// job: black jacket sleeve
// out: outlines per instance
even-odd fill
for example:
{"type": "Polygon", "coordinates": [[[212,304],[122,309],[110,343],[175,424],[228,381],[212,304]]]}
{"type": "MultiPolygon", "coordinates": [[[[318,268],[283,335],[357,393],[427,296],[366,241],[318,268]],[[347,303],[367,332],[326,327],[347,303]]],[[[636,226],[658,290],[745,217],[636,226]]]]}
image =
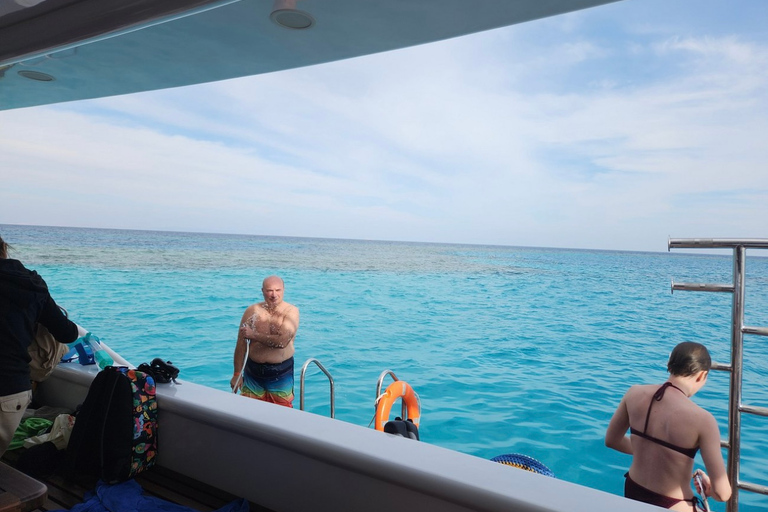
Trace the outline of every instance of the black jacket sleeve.
{"type": "Polygon", "coordinates": [[[45,326],[58,342],[63,343],[70,343],[74,341],[78,338],[78,333],[77,326],[67,318],[52,298],[49,296],[38,318],[38,322],[45,326]]]}

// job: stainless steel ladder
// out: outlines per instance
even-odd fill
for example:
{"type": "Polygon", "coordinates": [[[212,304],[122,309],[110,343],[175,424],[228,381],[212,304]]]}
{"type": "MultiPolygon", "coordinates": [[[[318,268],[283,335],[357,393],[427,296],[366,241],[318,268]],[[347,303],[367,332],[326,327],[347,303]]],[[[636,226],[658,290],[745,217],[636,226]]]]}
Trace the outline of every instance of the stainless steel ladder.
{"type": "Polygon", "coordinates": [[[313,363],[325,374],[329,381],[330,387],[330,417],[335,418],[335,386],[333,377],[331,375],[320,362],[320,361],[314,358],[311,358],[306,361],[302,367],[300,377],[300,410],[304,411],[305,376],[308,366],[313,363]]]}
{"type": "Polygon", "coordinates": [[[733,250],[733,283],[727,284],[672,283],[672,290],[719,292],[732,292],[731,351],[731,365],[713,364],[712,369],[730,372],[730,378],[728,432],[728,441],[721,441],[721,445],[728,450],[727,465],[728,477],[733,489],[731,497],[727,503],[727,512],[738,512],[739,490],[768,495],[768,486],[740,481],[740,450],[741,418],[743,413],[768,417],[768,407],[762,407],[742,404],[743,346],[743,334],[768,336],[768,328],[745,326],[744,319],[746,248],[768,249],[768,239],[675,239],[669,238],[668,249],[714,249],[729,248],[733,250]]]}

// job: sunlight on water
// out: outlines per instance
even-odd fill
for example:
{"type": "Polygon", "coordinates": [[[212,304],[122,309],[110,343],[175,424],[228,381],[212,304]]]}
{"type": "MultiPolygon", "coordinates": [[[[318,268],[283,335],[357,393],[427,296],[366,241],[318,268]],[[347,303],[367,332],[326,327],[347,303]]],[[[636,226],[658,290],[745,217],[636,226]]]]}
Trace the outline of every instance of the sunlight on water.
{"type": "MultiPolygon", "coordinates": [[[[11,254],[44,276],[56,300],[70,311],[71,316],[136,365],[160,356],[181,368],[181,378],[229,391],[234,345],[243,310],[260,299],[261,279],[275,273],[286,279],[285,299],[301,308],[301,324],[296,342],[296,384],[302,362],[314,356],[332,373],[336,384],[336,414],[338,419],[367,427],[373,416],[376,380],[383,370],[391,369],[419,393],[423,408],[420,434],[424,441],[485,458],[505,453],[523,453],[542,461],[560,478],[621,495],[629,457],[603,447],[603,434],[616,405],[630,384],[663,382],[668,351],[681,340],[705,342],[718,362],[729,362],[730,294],[670,293],[670,282],[730,282],[731,256],[591,251],[123,231],[0,226],[0,233],[17,249],[11,254]]],[[[743,420],[742,479],[767,485],[768,421],[750,417],[743,420]]],[[[768,346],[753,337],[745,337],[744,403],[768,404],[768,346]]],[[[748,258],[747,325],[768,326],[768,259],[748,258]]],[[[717,417],[723,437],[727,437],[728,376],[719,372],[694,399],[717,417]]],[[[306,403],[308,411],[329,416],[328,380],[312,365],[307,375],[306,403]]],[[[740,511],[768,511],[767,498],[742,491],[740,511]]],[[[724,510],[723,504],[712,503],[713,510],[724,510]]]]}

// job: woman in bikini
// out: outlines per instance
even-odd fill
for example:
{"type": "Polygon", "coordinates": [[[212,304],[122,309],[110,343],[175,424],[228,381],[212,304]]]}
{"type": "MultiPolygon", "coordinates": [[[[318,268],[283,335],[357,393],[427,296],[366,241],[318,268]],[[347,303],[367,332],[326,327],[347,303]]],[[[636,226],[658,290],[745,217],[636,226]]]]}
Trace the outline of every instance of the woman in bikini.
{"type": "Polygon", "coordinates": [[[704,496],[710,496],[718,501],[727,501],[731,492],[720,447],[720,432],[714,417],[689,399],[704,386],[712,361],[706,347],[698,343],[685,342],[676,346],[672,352],[667,367],[670,377],[663,385],[637,385],[630,388],[621,401],[609,424],[605,438],[606,446],[633,456],[632,463],[625,477],[625,497],[677,511],[696,511],[694,494],[690,485],[695,453],[700,450],[707,473],[697,470],[701,476],[704,496]],[[629,428],[630,436],[625,435],[629,428]]]}

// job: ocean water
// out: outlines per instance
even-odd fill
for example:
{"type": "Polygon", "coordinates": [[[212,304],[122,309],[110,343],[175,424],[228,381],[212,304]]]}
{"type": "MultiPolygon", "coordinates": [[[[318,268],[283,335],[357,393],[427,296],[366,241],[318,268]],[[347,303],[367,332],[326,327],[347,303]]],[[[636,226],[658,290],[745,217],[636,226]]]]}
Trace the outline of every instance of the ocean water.
{"type": "MultiPolygon", "coordinates": [[[[334,375],[337,419],[366,427],[372,421],[377,377],[387,369],[412,385],[422,402],[421,440],[484,458],[507,453],[526,453],[548,466],[558,478],[621,495],[630,457],[603,447],[604,431],[617,404],[630,384],[664,382],[667,355],[677,342],[689,340],[706,343],[716,361],[729,362],[731,294],[670,292],[670,281],[724,283],[731,282],[731,253],[712,254],[623,252],[225,235],[0,225],[0,233],[14,248],[11,255],[43,275],[55,299],[80,323],[135,365],[159,356],[180,366],[182,379],[228,391],[235,341],[242,312],[260,297],[261,280],[276,273],[286,281],[285,300],[300,307],[301,321],[296,343],[296,407],[301,364],[315,357],[334,375]]],[[[745,414],[742,427],[742,480],[768,485],[768,420],[745,414]]],[[[764,338],[745,336],[744,404],[768,405],[768,344],[764,338]]],[[[768,325],[768,255],[752,249],[747,260],[746,325],[768,325]]],[[[714,414],[727,439],[728,374],[716,371],[694,400],[714,414]]],[[[313,365],[306,376],[305,408],[309,413],[329,415],[329,384],[313,365]]],[[[768,511],[768,497],[741,491],[740,511],[768,511]]],[[[712,510],[725,510],[724,504],[711,502],[712,510]]]]}

